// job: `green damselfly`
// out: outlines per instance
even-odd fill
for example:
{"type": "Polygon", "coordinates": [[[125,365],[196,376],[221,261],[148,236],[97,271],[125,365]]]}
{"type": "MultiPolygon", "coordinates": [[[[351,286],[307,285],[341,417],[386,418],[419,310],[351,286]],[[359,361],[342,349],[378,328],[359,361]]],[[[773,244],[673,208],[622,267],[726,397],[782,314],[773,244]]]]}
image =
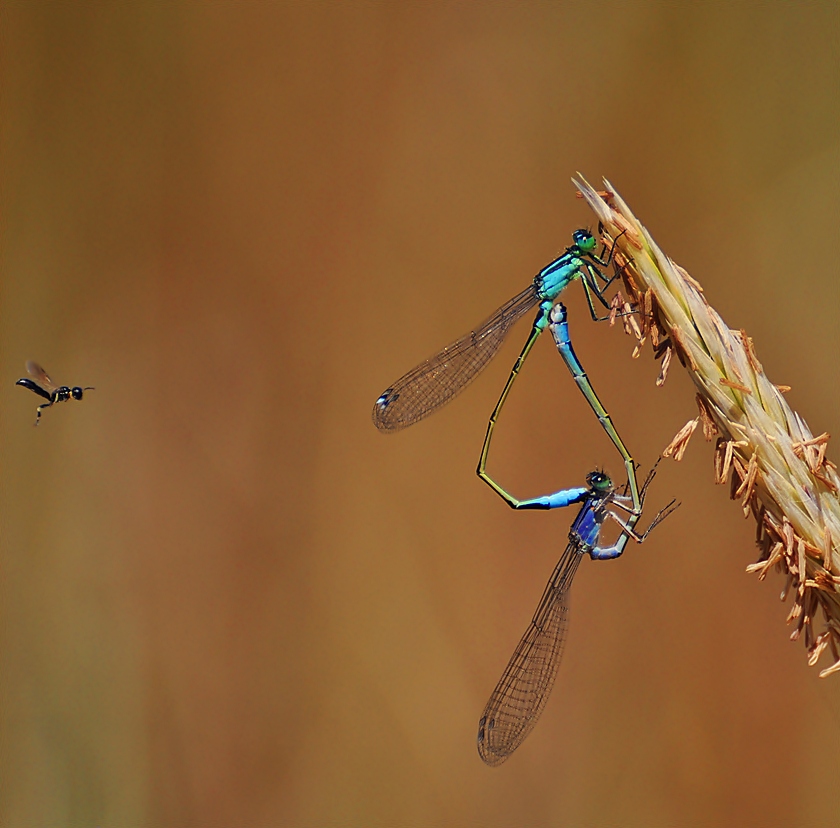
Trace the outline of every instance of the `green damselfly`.
{"type": "Polygon", "coordinates": [[[597,240],[587,229],[574,231],[572,245],[540,271],[529,286],[506,303],[477,327],[417,366],[392,384],[377,400],[373,409],[373,422],[380,430],[387,432],[401,429],[420,421],[456,396],[481,372],[495,355],[515,323],[536,306],[537,312],[530,334],[511,372],[489,422],[478,466],[478,474],[502,496],[506,497],[504,490],[494,484],[486,474],[485,463],[496,419],[525,360],[541,333],[551,325],[560,353],[580,389],[624,461],[634,513],[638,516],[641,512],[634,462],[573,351],[568,336],[565,307],[555,301],[566,287],[578,278],[582,283],[592,319],[600,322],[593,299],[611,308],[603,293],[617,276],[608,277],[601,271],[613,261],[614,244],[606,259],[596,254],[597,240]]]}

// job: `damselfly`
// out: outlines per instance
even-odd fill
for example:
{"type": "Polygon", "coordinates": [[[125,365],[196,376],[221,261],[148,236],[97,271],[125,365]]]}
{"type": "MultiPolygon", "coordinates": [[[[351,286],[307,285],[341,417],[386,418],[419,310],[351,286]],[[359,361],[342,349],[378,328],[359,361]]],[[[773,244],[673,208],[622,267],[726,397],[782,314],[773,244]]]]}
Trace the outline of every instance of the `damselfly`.
{"type": "MultiPolygon", "coordinates": [[[[477,328],[446,347],[401,377],[378,398],[373,409],[373,421],[381,431],[394,431],[416,423],[449,401],[468,385],[496,354],[511,328],[526,313],[538,305],[537,314],[529,336],[511,372],[489,422],[478,467],[478,475],[494,486],[485,473],[486,458],[496,419],[525,360],[541,333],[550,325],[561,355],[579,387],[624,461],[628,479],[633,511],[637,519],[641,512],[634,462],[573,351],[569,340],[565,306],[553,303],[563,290],[577,278],[582,282],[592,320],[601,321],[596,312],[593,297],[606,308],[611,308],[603,293],[617,276],[606,277],[600,269],[611,264],[615,244],[606,259],[594,253],[598,242],[588,230],[577,230],[573,235],[573,244],[535,276],[531,285],[500,308],[477,328]]],[[[504,497],[504,490],[496,489],[504,497]]]]}
{"type": "MultiPolygon", "coordinates": [[[[569,542],[547,585],[530,625],[517,646],[501,678],[492,693],[479,722],[477,745],[480,756],[489,765],[499,765],[511,755],[533,729],[548,699],[563,652],[568,624],[569,590],[581,560],[586,553],[594,560],[609,560],[621,555],[630,537],[641,544],[656,526],[676,508],[674,500],[658,513],[644,535],[636,534],[625,519],[615,513],[617,507],[632,516],[631,498],[616,493],[609,476],[594,470],[587,477],[587,487],[567,489],[542,497],[521,501],[513,499],[512,505],[518,509],[549,509],[581,504],[569,533],[569,542]],[[621,533],[614,545],[600,547],[602,529],[608,518],[617,523],[621,533]]],[[[655,467],[641,489],[639,501],[643,504],[647,488],[655,474],[655,467]]]]}
{"type": "Polygon", "coordinates": [[[596,240],[588,230],[580,229],[573,234],[573,244],[538,273],[527,288],[502,306],[475,329],[449,345],[401,377],[378,398],[373,408],[373,422],[382,431],[394,431],[418,422],[452,399],[476,377],[496,354],[515,323],[525,314],[539,304],[539,310],[531,337],[535,337],[547,327],[551,307],[558,296],[573,280],[581,279],[593,319],[598,319],[592,297],[609,308],[602,292],[614,279],[605,277],[599,268],[610,265],[612,252],[605,261],[595,254],[596,240]]]}

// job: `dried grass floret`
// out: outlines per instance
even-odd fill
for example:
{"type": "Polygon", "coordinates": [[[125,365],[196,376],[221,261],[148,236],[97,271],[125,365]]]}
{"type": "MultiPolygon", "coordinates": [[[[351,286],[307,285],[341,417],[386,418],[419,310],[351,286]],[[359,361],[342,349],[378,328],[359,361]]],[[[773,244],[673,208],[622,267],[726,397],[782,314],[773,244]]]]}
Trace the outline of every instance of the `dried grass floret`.
{"type": "Polygon", "coordinates": [[[834,662],[819,674],[822,678],[840,671],[840,482],[836,467],[826,456],[829,434],[813,436],[802,418],[790,408],[782,395],[791,388],[769,382],[757,357],[753,340],[742,330],[731,330],[708,302],[699,283],[664,254],[608,181],[603,192],[594,191],[582,178],[574,182],[599,219],[603,243],[615,248],[614,258],[627,294],[616,299],[611,309],[612,323],[620,313],[625,331],[635,339],[633,357],[637,358],[648,340],[662,368],[655,384],[664,384],[674,353],[695,384],[699,416],[685,424],[663,454],[680,461],[699,423],[707,441],[717,437],[714,455],[714,482],[731,482],[731,498],[740,500],[744,515],[756,519],[759,560],[746,568],[763,581],[772,568],[787,579],[780,598],[794,597],[788,623],[793,625],[792,640],[802,637],[812,666],[827,651],[834,662]],[[816,634],[814,628],[820,611],[825,629],[816,634]]]}

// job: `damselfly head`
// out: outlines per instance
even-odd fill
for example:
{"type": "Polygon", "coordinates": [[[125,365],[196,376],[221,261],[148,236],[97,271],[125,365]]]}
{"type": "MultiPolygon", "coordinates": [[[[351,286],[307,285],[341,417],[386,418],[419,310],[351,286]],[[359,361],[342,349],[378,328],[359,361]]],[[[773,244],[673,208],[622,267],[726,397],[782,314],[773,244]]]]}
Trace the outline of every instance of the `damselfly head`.
{"type": "Polygon", "coordinates": [[[578,229],[573,234],[573,241],[576,247],[583,253],[591,253],[596,249],[597,245],[596,239],[588,229],[578,229]]]}
{"type": "Polygon", "coordinates": [[[591,489],[599,493],[609,492],[612,488],[612,482],[608,475],[598,470],[590,472],[587,476],[587,482],[591,489]]]}

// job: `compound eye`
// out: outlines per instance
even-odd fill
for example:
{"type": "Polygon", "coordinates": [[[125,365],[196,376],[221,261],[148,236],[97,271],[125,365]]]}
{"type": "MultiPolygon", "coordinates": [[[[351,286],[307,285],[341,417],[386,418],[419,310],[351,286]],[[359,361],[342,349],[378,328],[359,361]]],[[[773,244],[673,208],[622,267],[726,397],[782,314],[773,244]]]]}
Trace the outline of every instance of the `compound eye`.
{"type": "Polygon", "coordinates": [[[71,391],[71,394],[74,400],[81,400],[83,397],[83,389],[80,387],[73,387],[71,391]]]}
{"type": "Polygon", "coordinates": [[[595,471],[597,472],[591,472],[587,477],[588,484],[593,488],[599,490],[606,490],[610,488],[611,484],[610,478],[605,473],[595,471]]]}
{"type": "Polygon", "coordinates": [[[587,230],[577,230],[574,235],[574,239],[576,246],[584,252],[589,253],[596,249],[597,243],[593,235],[587,230]]]}

